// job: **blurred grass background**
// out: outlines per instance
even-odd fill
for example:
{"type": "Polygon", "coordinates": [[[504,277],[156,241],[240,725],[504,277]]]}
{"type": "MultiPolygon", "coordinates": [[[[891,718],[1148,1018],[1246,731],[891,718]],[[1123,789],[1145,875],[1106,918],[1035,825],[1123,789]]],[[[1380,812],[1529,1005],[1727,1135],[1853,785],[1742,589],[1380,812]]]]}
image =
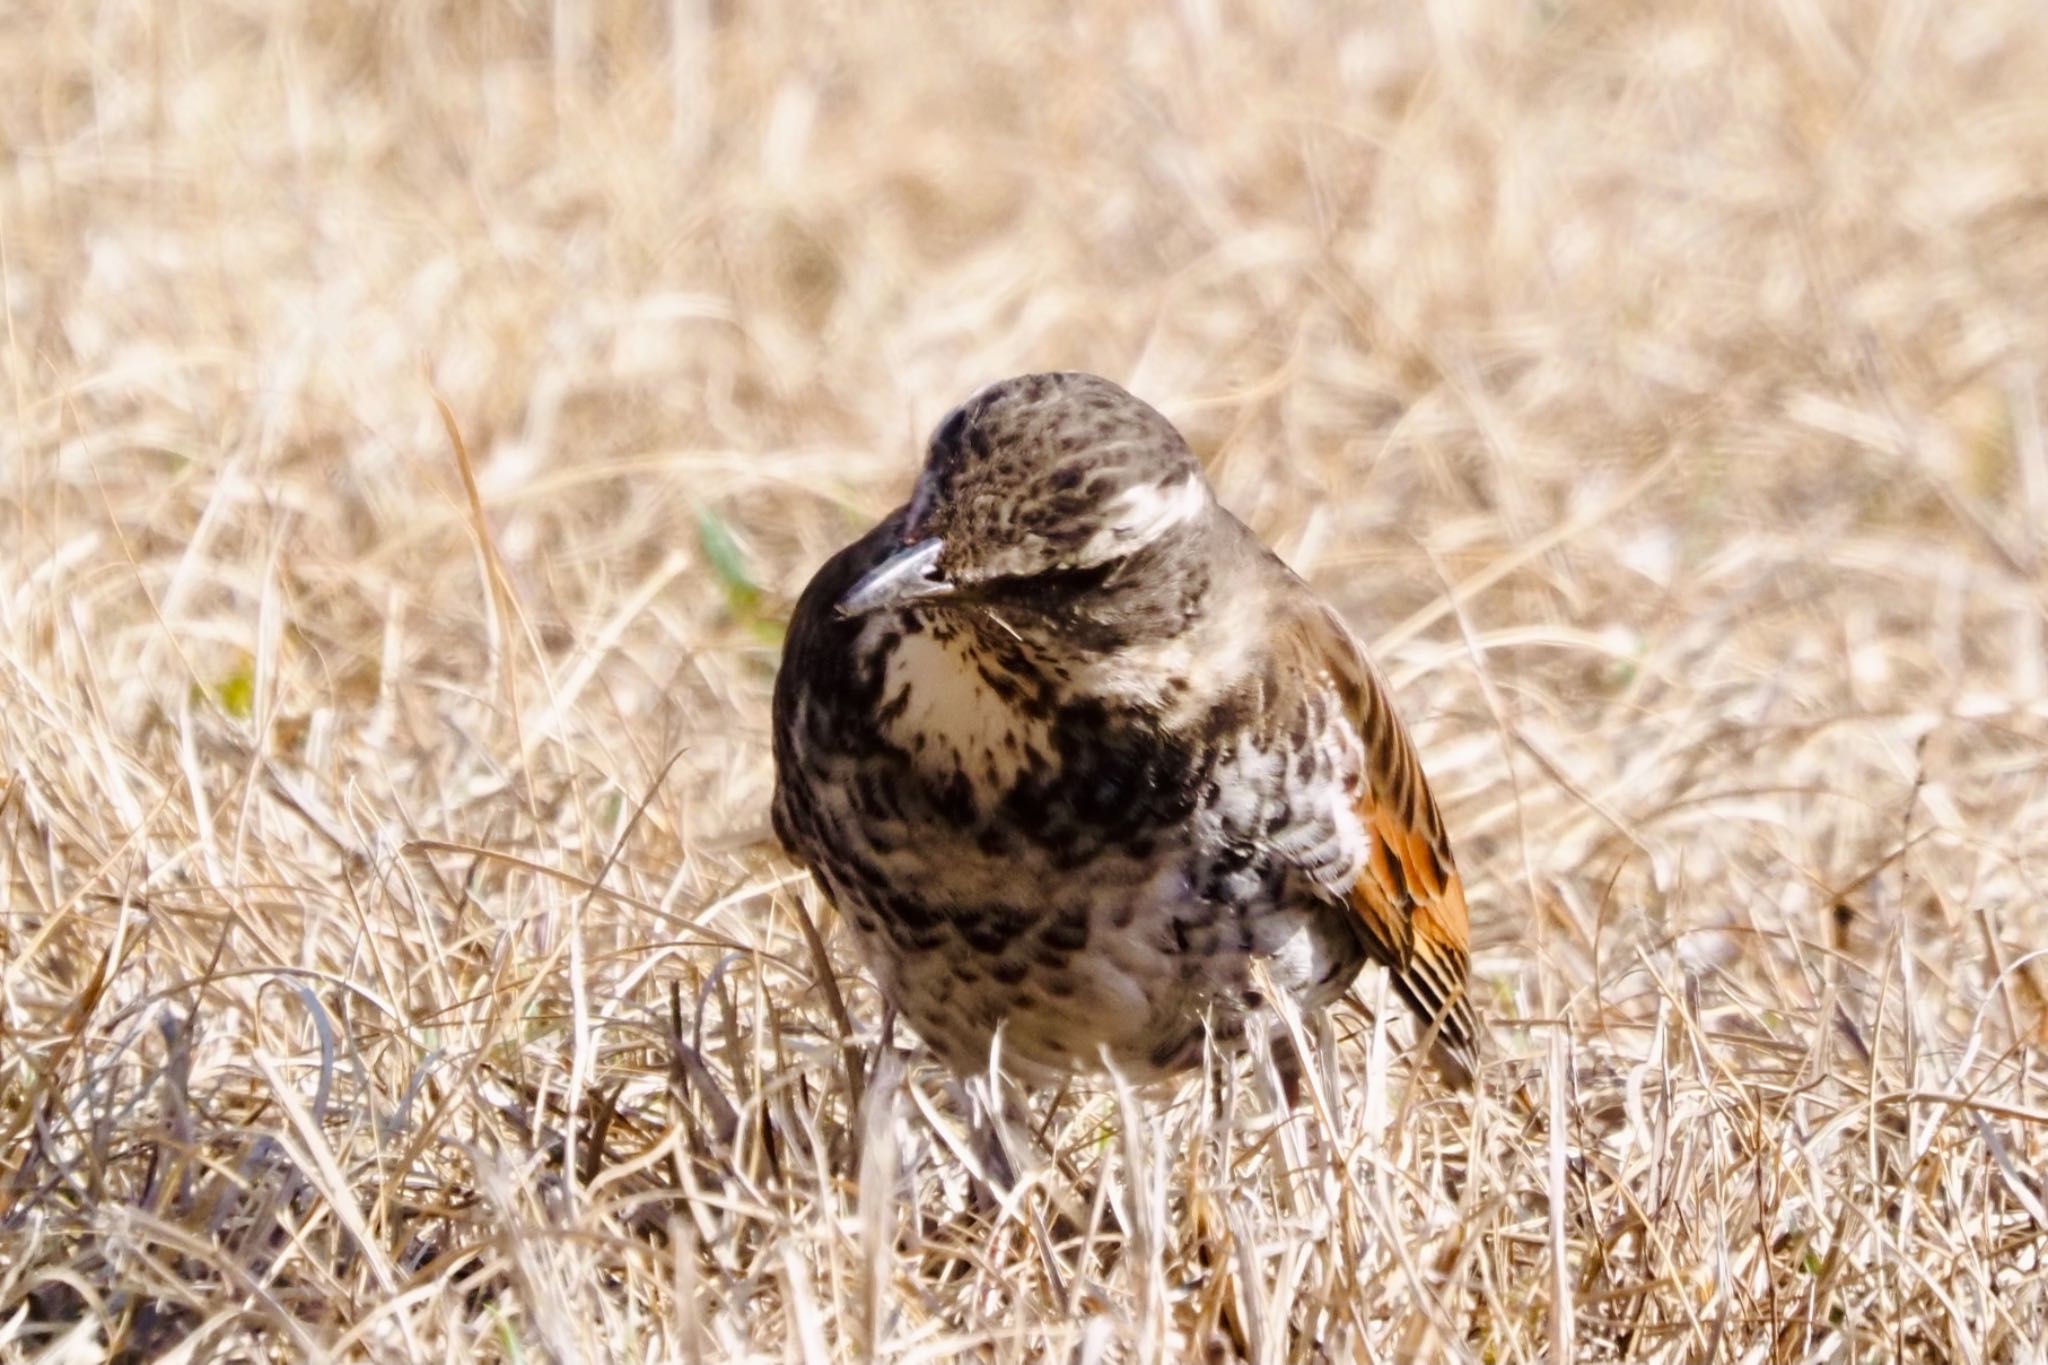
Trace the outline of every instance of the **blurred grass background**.
{"type": "Polygon", "coordinates": [[[2039,1358],[2048,1096],[2043,1094],[2048,588],[2048,13],[2024,0],[1158,5],[317,4],[49,0],[0,12],[0,264],[7,382],[0,462],[0,1359],[489,1359],[2014,1360],[2039,1358]],[[1476,1108],[1410,1084],[1395,1034],[1344,1009],[1312,1105],[1289,1122],[1227,1069],[1168,1096],[1039,1097],[1049,1163],[1019,1202],[990,1210],[961,1183],[955,1098],[905,1037],[890,1040],[826,907],[765,847],[766,705],[782,615],[817,562],[903,497],[930,424],[982,382],[1054,366],[1113,376],[1182,424],[1223,496],[1373,640],[1423,743],[1474,896],[1477,984],[1501,1048],[1476,1108]],[[807,906],[839,962],[843,1026],[805,948],[807,906]],[[842,1025],[874,1069],[863,1106],[842,1068],[842,1025]]]}

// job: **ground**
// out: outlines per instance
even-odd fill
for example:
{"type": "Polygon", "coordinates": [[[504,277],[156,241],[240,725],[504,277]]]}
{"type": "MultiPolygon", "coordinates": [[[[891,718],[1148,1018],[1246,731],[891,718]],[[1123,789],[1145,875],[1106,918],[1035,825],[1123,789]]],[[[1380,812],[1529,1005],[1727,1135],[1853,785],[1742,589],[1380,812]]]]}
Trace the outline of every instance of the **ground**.
{"type": "Polygon", "coordinates": [[[711,0],[465,6],[48,0],[0,14],[0,355],[0,1359],[505,1360],[1999,1361],[2041,1359],[2048,1116],[2048,407],[2048,14],[2025,0],[1308,3],[743,5],[711,0]],[[1182,423],[1220,491],[1372,644],[1418,734],[1472,892],[1476,986],[1494,1042],[1475,1097],[1447,1094],[1417,1068],[1377,975],[1307,1039],[1317,1063],[1291,1116],[1254,1060],[1142,1094],[1099,1083],[1032,1100],[1037,1162],[1008,1202],[975,1188],[957,1091],[881,1009],[830,909],[767,841],[767,700],[788,605],[818,562],[903,497],[930,424],[984,381],[1044,367],[1093,368],[1182,423]]]}

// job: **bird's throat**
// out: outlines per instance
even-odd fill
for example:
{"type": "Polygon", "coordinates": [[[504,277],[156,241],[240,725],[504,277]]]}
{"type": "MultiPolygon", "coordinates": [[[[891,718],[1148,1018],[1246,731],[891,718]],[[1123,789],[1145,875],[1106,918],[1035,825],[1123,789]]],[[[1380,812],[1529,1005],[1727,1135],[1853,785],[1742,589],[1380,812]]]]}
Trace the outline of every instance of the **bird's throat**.
{"type": "Polygon", "coordinates": [[[983,799],[1002,795],[1024,774],[1046,763],[1052,753],[1052,708],[1047,694],[1054,680],[1039,671],[1019,642],[990,640],[994,627],[965,620],[965,613],[928,613],[918,629],[904,630],[900,621],[878,619],[864,632],[863,645],[883,651],[881,701],[877,717],[882,734],[928,776],[943,782],[962,774],[983,799]]]}

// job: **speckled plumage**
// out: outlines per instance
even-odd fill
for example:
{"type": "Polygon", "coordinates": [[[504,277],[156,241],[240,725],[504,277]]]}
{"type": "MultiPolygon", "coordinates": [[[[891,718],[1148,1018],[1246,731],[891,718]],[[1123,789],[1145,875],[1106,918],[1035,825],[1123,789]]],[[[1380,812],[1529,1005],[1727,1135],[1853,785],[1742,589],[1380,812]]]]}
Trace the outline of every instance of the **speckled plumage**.
{"type": "Polygon", "coordinates": [[[1179,434],[1157,412],[1109,382],[1086,374],[1025,375],[980,392],[939,425],[911,502],[823,565],[798,603],[775,693],[776,831],[852,922],[866,959],[903,1017],[957,1070],[980,1070],[998,1029],[1006,1067],[1029,1077],[1112,1063],[1142,1076],[1172,1072],[1198,1060],[1206,1030],[1230,1039],[1259,1004],[1253,964],[1307,1008],[1335,998],[1370,955],[1388,964],[1403,996],[1436,1028],[1435,1057],[1454,1082],[1470,1076],[1476,1027],[1466,996],[1466,907],[1437,808],[1387,691],[1342,623],[1212,495],[1179,434]]]}

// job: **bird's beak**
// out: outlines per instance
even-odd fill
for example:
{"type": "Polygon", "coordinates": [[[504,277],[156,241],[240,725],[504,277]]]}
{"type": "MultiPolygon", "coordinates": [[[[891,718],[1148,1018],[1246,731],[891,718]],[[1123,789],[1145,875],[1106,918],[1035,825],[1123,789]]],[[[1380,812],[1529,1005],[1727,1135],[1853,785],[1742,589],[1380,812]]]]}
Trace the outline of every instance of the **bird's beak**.
{"type": "Polygon", "coordinates": [[[880,610],[898,608],[951,595],[956,592],[955,586],[937,573],[937,563],[944,548],[943,542],[937,538],[925,540],[901,550],[864,575],[839,601],[836,609],[841,618],[854,618],[880,610]]]}

